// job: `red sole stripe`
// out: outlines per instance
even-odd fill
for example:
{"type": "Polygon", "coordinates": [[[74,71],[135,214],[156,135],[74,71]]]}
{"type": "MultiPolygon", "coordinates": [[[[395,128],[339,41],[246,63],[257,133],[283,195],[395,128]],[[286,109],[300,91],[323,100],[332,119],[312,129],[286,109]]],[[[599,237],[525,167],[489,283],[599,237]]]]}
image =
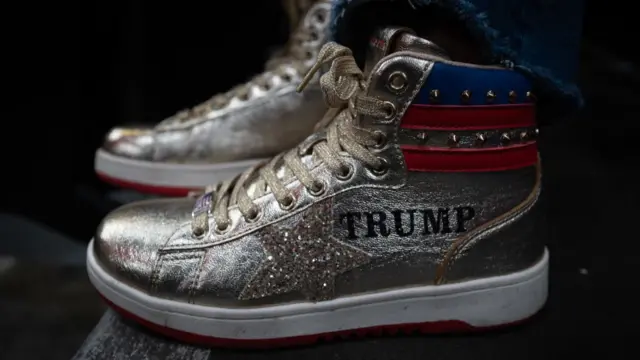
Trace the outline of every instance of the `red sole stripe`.
{"type": "Polygon", "coordinates": [[[530,104],[462,106],[414,105],[409,106],[400,124],[402,128],[437,131],[455,131],[514,128],[535,126],[535,106],[530,104]]]}
{"type": "Polygon", "coordinates": [[[397,324],[338,331],[334,332],[274,339],[234,339],[213,337],[195,334],[173,329],[147,321],[114,304],[103,296],[106,303],[126,319],[131,320],[157,333],[186,343],[227,348],[246,349],[268,349],[309,345],[321,342],[329,342],[343,340],[407,334],[408,335],[417,333],[428,334],[469,333],[499,329],[520,324],[528,320],[528,318],[513,322],[499,325],[483,327],[475,327],[465,322],[457,320],[452,320],[422,323],[397,324]]]}
{"type": "Polygon", "coordinates": [[[408,171],[435,172],[486,172],[516,169],[535,165],[538,159],[537,145],[534,141],[530,143],[497,148],[483,149],[456,149],[401,145],[408,171]]]}
{"type": "Polygon", "coordinates": [[[158,186],[138,183],[116,178],[110,176],[100,172],[96,172],[98,178],[105,182],[118,187],[130,189],[140,192],[140,193],[156,195],[172,197],[183,197],[188,195],[191,191],[200,190],[198,189],[182,188],[174,187],[158,186]]]}

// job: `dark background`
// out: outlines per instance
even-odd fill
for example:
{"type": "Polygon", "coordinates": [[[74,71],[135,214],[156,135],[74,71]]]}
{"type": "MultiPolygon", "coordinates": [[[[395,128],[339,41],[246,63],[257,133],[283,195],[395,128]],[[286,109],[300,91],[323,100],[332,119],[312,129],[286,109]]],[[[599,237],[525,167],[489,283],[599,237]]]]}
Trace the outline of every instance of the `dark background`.
{"type": "MultiPolygon", "coordinates": [[[[278,0],[230,1],[189,2],[93,1],[79,2],[14,2],[2,12],[3,99],[1,108],[2,197],[0,201],[0,257],[4,248],[39,251],[38,259],[51,258],[54,251],[26,240],[45,237],[33,229],[34,221],[83,246],[90,239],[100,219],[117,204],[105,197],[112,188],[99,182],[93,172],[93,155],[109,128],[124,123],[154,123],[226,89],[260,71],[271,49],[285,42],[288,26],[278,0]],[[2,217],[7,214],[24,216],[30,223],[2,217]]],[[[636,64],[635,13],[623,10],[621,1],[587,2],[580,80],[587,104],[579,114],[542,132],[542,149],[549,206],[552,274],[550,306],[535,323],[523,329],[495,336],[501,343],[475,339],[470,342],[446,341],[446,348],[428,347],[442,358],[465,358],[454,353],[468,346],[479,357],[496,358],[492,352],[504,347],[504,358],[520,357],[521,351],[504,344],[520,344],[541,357],[575,355],[576,349],[597,349],[610,357],[610,338],[627,336],[639,314],[637,270],[640,260],[633,246],[638,238],[635,227],[639,199],[635,171],[638,164],[640,73],[636,64]]],[[[0,354],[12,354],[6,358],[28,359],[24,352],[60,351],[45,358],[70,358],[103,311],[82,270],[58,274],[49,267],[18,266],[10,279],[0,277],[0,354]]],[[[395,354],[381,342],[353,345],[366,355],[350,355],[350,345],[319,349],[317,358],[374,358],[384,353],[386,358],[428,357],[424,343],[393,340],[395,354]]],[[[310,357],[305,351],[285,354],[310,357]]],[[[66,251],[62,245],[55,245],[60,252],[66,251]]]]}
{"type": "Polygon", "coordinates": [[[3,122],[2,157],[5,161],[3,174],[5,191],[2,206],[40,220],[73,236],[88,240],[102,214],[98,198],[104,189],[93,174],[93,155],[109,128],[119,124],[141,122],[154,123],[184,108],[192,106],[248,78],[261,70],[271,48],[286,42],[288,27],[285,15],[277,0],[251,1],[251,6],[242,1],[158,2],[124,1],[50,2],[16,2],[4,14],[8,21],[3,24],[3,85],[7,94],[1,110],[3,122]]]}

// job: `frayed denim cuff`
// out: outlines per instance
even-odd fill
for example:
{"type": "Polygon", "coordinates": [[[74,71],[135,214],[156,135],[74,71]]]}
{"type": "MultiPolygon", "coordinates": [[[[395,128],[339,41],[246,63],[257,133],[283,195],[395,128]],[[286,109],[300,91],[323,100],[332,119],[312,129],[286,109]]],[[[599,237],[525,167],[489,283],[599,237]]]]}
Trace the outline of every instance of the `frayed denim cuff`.
{"type": "MultiPolygon", "coordinates": [[[[339,42],[344,36],[340,33],[350,31],[348,23],[361,5],[377,2],[409,1],[414,8],[431,5],[440,7],[455,14],[477,40],[488,45],[487,55],[492,58],[494,63],[510,64],[515,70],[523,72],[533,81],[537,96],[544,105],[553,109],[553,116],[564,116],[580,108],[583,104],[581,93],[574,81],[575,72],[578,67],[578,58],[581,30],[582,0],[565,0],[561,2],[544,0],[343,0],[336,0],[333,5],[332,18],[332,37],[339,42]]],[[[384,15],[380,13],[379,24],[384,27],[384,15]]]]}

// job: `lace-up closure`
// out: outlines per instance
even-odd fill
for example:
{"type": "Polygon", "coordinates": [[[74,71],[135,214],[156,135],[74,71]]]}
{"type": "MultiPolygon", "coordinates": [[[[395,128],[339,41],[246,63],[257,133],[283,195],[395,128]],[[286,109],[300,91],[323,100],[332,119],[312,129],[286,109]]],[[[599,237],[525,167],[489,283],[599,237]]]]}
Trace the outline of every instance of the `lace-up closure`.
{"type": "MultiPolygon", "coordinates": [[[[378,157],[369,150],[380,145],[381,138],[378,132],[359,126],[359,114],[379,118],[387,118],[389,114],[389,103],[366,95],[367,85],[362,72],[357,65],[350,49],[335,43],[327,43],[320,51],[317,61],[304,78],[298,89],[301,92],[317,71],[325,64],[331,64],[330,70],[320,78],[320,84],[326,103],[330,108],[321,122],[325,125],[326,137],[319,140],[307,151],[302,153],[296,148],[276,156],[266,163],[249,169],[234,179],[208,188],[216,195],[211,207],[217,232],[225,232],[230,226],[228,208],[235,205],[247,221],[253,221],[260,216],[261,211],[247,192],[248,185],[254,185],[258,188],[270,189],[282,209],[289,210],[295,207],[296,200],[294,195],[276,174],[276,170],[281,163],[303,185],[311,196],[322,196],[326,191],[326,185],[314,176],[302,161],[301,156],[311,155],[323,162],[336,178],[343,180],[348,178],[355,169],[343,158],[348,156],[364,164],[375,174],[380,175],[386,171],[387,162],[378,157]]],[[[208,222],[193,222],[193,234],[204,234],[208,222]]]]}
{"type": "MultiPolygon", "coordinates": [[[[297,74],[304,74],[308,69],[307,62],[313,59],[314,54],[304,45],[309,42],[319,40],[320,36],[317,29],[313,26],[307,26],[299,19],[301,15],[297,14],[291,18],[298,23],[298,27],[292,33],[287,45],[282,50],[278,51],[267,61],[264,72],[237,86],[224,93],[218,94],[193,108],[181,111],[168,120],[182,122],[187,121],[195,117],[203,116],[208,112],[215,109],[221,109],[228,105],[231,100],[236,98],[242,101],[248,101],[251,97],[251,89],[256,86],[265,91],[269,91],[272,87],[276,77],[287,83],[291,82],[297,74]]],[[[322,9],[318,9],[314,15],[319,22],[326,23],[328,14],[322,9]]],[[[312,6],[304,2],[299,6],[304,9],[308,9],[312,6]]],[[[288,1],[294,3],[297,1],[288,1]]]]}

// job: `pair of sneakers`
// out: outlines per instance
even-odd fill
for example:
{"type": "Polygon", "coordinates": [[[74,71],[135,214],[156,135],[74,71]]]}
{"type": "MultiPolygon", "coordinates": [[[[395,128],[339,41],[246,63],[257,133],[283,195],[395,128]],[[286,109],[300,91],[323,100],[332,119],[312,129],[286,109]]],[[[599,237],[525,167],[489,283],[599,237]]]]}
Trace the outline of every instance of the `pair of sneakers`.
{"type": "MultiPolygon", "coordinates": [[[[253,82],[199,109],[170,119],[151,130],[116,131],[98,155],[97,169],[103,176],[162,187],[199,188],[219,176],[221,181],[198,196],[144,201],[121,207],[105,217],[89,247],[87,265],[91,281],[108,303],[122,314],[168,336],[191,342],[244,347],[289,345],[355,334],[377,334],[401,330],[441,332],[493,327],[518,322],[535,314],[546,302],[549,256],[537,229],[541,176],[536,140],[535,104],[530,100],[531,82],[513,70],[496,66],[480,66],[452,61],[441,48],[407,28],[390,27],[377,30],[370,40],[364,73],[358,66],[349,48],[329,42],[313,53],[321,38],[300,36],[290,62],[283,61],[253,82]],[[115,174],[115,161],[141,169],[115,174]],[[326,103],[323,117],[314,92],[321,92],[326,103]],[[266,161],[256,159],[287,146],[291,147],[266,161]],[[228,177],[253,162],[257,163],[234,177],[228,177]],[[324,66],[329,68],[318,80],[317,71],[324,66]],[[307,50],[316,61],[302,57],[307,50]],[[294,93],[296,82],[303,93],[294,93]]],[[[328,22],[329,2],[315,1],[298,29],[320,31],[328,22]]]]}

